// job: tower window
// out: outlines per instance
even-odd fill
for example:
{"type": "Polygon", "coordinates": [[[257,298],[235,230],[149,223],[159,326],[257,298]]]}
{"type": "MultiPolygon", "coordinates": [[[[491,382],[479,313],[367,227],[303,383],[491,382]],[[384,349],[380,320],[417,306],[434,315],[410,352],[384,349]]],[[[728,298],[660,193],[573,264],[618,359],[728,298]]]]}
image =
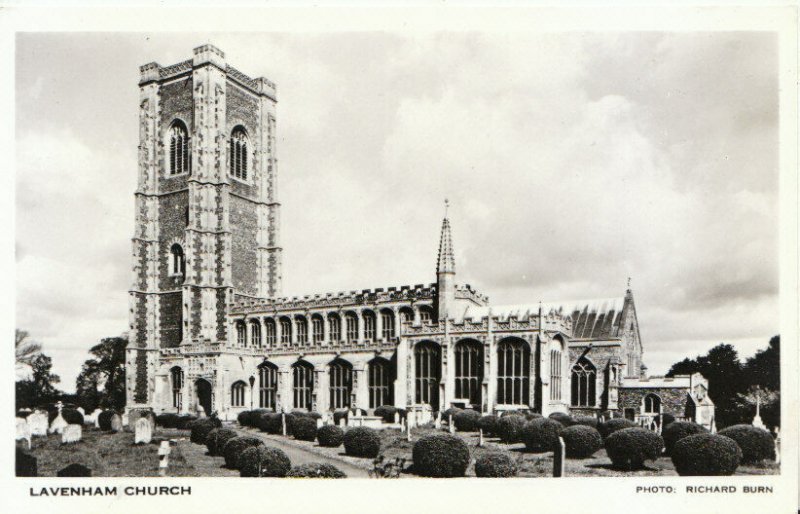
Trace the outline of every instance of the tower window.
{"type": "Polygon", "coordinates": [[[230,174],[238,179],[247,180],[248,172],[248,142],[246,133],[242,127],[236,127],[232,132],[230,140],[229,156],[230,174]]]}
{"type": "Polygon", "coordinates": [[[185,125],[179,120],[175,120],[169,128],[170,175],[175,175],[189,172],[190,168],[189,145],[189,139],[188,132],[185,125]]]}
{"type": "Polygon", "coordinates": [[[185,264],[184,253],[180,244],[175,243],[171,246],[170,251],[170,274],[173,275],[181,275],[181,276],[185,274],[185,264]]]}

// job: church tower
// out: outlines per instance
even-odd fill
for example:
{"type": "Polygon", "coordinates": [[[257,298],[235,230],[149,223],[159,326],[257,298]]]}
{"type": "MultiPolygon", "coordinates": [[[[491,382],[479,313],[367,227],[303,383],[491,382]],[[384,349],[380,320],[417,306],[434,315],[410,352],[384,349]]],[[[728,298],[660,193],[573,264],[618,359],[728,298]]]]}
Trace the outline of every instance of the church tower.
{"type": "Polygon", "coordinates": [[[130,292],[130,339],[127,352],[127,382],[128,408],[152,404],[153,378],[160,351],[191,343],[229,343],[227,312],[235,298],[268,298],[280,295],[281,271],[275,149],[276,85],[264,78],[252,79],[226,63],[224,52],[210,44],[195,48],[193,58],[171,66],[149,63],[140,68],[138,185],[135,194],[135,227],[132,247],[133,283],[130,292]]]}

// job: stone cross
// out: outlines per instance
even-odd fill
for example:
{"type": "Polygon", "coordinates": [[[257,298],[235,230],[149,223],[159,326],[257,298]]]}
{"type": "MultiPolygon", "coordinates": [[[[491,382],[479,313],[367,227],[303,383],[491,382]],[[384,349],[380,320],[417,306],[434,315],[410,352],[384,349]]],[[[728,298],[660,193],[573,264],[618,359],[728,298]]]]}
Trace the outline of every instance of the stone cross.
{"type": "Polygon", "coordinates": [[[50,425],[49,433],[53,433],[60,434],[62,433],[64,429],[68,424],[61,414],[60,409],[57,416],[50,425]]]}
{"type": "Polygon", "coordinates": [[[17,417],[16,420],[16,440],[25,440],[29,450],[31,447],[31,426],[25,418],[21,418],[17,417]]]}
{"type": "Polygon", "coordinates": [[[62,433],[62,444],[66,444],[78,442],[82,439],[82,426],[78,424],[68,424],[64,429],[62,433]]]}
{"type": "Polygon", "coordinates": [[[62,401],[58,401],[55,405],[60,414],[63,408],[63,403],[62,401]]]}
{"type": "Polygon", "coordinates": [[[554,447],[553,470],[553,477],[563,477],[565,473],[565,443],[563,438],[559,437],[555,449],[554,447]]]}
{"type": "Polygon", "coordinates": [[[31,435],[34,436],[46,436],[49,426],[47,413],[36,411],[28,417],[27,421],[30,427],[31,435]]]}
{"type": "Polygon", "coordinates": [[[149,419],[144,417],[138,419],[135,423],[135,429],[134,444],[149,444],[152,439],[153,428],[151,423],[149,419]]]}
{"type": "Polygon", "coordinates": [[[166,472],[168,467],[168,460],[171,450],[169,441],[161,441],[160,446],[158,450],[159,460],[159,476],[166,476],[166,472]]]}

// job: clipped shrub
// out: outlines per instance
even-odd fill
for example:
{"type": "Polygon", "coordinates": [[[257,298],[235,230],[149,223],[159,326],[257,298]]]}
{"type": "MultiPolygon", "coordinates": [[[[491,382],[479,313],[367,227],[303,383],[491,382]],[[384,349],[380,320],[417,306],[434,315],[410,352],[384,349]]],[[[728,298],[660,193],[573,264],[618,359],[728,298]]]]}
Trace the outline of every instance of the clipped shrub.
{"type": "Polygon", "coordinates": [[[305,414],[307,415],[305,416],[309,417],[314,420],[321,419],[322,419],[323,415],[317,412],[309,412],[305,414]]]}
{"type": "Polygon", "coordinates": [[[286,475],[286,477],[299,478],[332,478],[334,479],[345,478],[348,476],[336,467],[332,465],[324,463],[309,463],[293,467],[286,475]]]}
{"type": "Polygon", "coordinates": [[[344,438],[344,431],[340,428],[334,425],[326,425],[317,429],[316,436],[321,447],[338,447],[342,445],[344,438]]]}
{"type": "Polygon", "coordinates": [[[706,433],[699,433],[684,437],[676,442],[672,450],[671,458],[676,470],[680,476],[728,476],[734,473],[742,459],[742,451],[734,440],[723,435],[706,433]]]}
{"type": "Polygon", "coordinates": [[[16,446],[15,468],[16,470],[15,475],[18,477],[38,477],[38,471],[37,458],[28,453],[18,446],[16,446]]]}
{"type": "Polygon", "coordinates": [[[281,414],[277,413],[265,413],[260,415],[256,421],[256,425],[261,431],[273,434],[282,434],[282,423],[281,414]]]}
{"type": "Polygon", "coordinates": [[[479,412],[469,409],[471,410],[463,410],[459,412],[454,416],[453,420],[456,430],[460,431],[469,432],[478,431],[478,422],[481,418],[481,414],[479,412]]]}
{"type": "Polygon", "coordinates": [[[678,441],[688,436],[708,432],[708,430],[700,425],[690,422],[674,422],[663,428],[662,435],[665,445],[665,450],[667,454],[671,454],[673,448],[678,441]]]}
{"type": "Polygon", "coordinates": [[[333,416],[333,418],[334,424],[339,425],[339,424],[342,419],[346,419],[348,416],[348,411],[349,410],[346,409],[342,410],[338,410],[334,411],[333,416]]]}
{"type": "Polygon", "coordinates": [[[451,407],[442,412],[441,420],[445,422],[448,422],[451,415],[455,420],[456,415],[463,410],[463,409],[456,407],[451,407]]]}
{"type": "Polygon", "coordinates": [[[515,415],[519,415],[524,417],[521,410],[505,410],[500,414],[500,418],[515,415]]]}
{"type": "Polygon", "coordinates": [[[226,467],[233,469],[240,469],[240,464],[239,460],[245,449],[256,446],[264,446],[264,442],[258,438],[250,436],[236,436],[228,441],[224,448],[223,453],[226,467]]]}
{"type": "Polygon", "coordinates": [[[510,443],[515,443],[522,442],[522,430],[526,423],[526,421],[524,417],[520,415],[511,415],[507,416],[502,416],[498,419],[496,427],[496,434],[503,442],[510,443]]]}
{"type": "Polygon", "coordinates": [[[589,426],[596,429],[598,428],[599,421],[596,417],[586,416],[579,416],[573,418],[573,425],[580,425],[589,426]]]}
{"type": "Polygon", "coordinates": [[[218,428],[211,418],[202,418],[195,420],[192,424],[190,438],[191,442],[197,444],[205,445],[207,439],[209,434],[213,429],[218,428]]]}
{"type": "Polygon", "coordinates": [[[111,431],[111,418],[117,413],[112,410],[106,410],[98,414],[98,424],[100,429],[104,431],[111,431]]]}
{"type": "Polygon", "coordinates": [[[614,418],[602,423],[600,423],[597,428],[603,438],[606,438],[614,432],[618,430],[638,427],[635,422],[632,421],[625,418],[614,418]]]}
{"type": "Polygon", "coordinates": [[[516,462],[507,452],[494,451],[490,451],[480,455],[476,460],[475,465],[475,473],[477,477],[499,478],[512,477],[517,476],[519,470],[516,462]]]}
{"type": "Polygon", "coordinates": [[[561,412],[556,412],[549,414],[548,418],[561,423],[565,427],[570,426],[574,424],[572,417],[568,414],[561,412]]]}
{"type": "Polygon", "coordinates": [[[484,435],[489,436],[495,436],[497,433],[498,418],[494,415],[486,415],[481,417],[478,421],[478,428],[483,431],[484,435]]]}
{"type": "Polygon", "coordinates": [[[625,428],[612,432],[605,440],[605,448],[608,455],[615,467],[627,470],[634,470],[643,468],[646,460],[656,460],[661,454],[664,444],[662,437],[655,432],[642,428],[625,428]]]}
{"type": "Polygon", "coordinates": [[[384,422],[393,423],[395,414],[398,413],[398,409],[392,406],[385,405],[377,407],[374,411],[374,415],[382,418],[384,422]]]}
{"type": "Polygon", "coordinates": [[[663,413],[662,415],[662,419],[663,425],[662,429],[669,425],[674,422],[675,422],[675,417],[671,414],[667,413],[663,413]]]}
{"type": "Polygon", "coordinates": [[[156,425],[165,428],[176,428],[179,420],[179,415],[172,413],[163,413],[156,416],[156,425]]]}
{"type": "Polygon", "coordinates": [[[280,449],[259,445],[244,448],[241,452],[237,463],[241,477],[285,477],[291,468],[291,462],[288,456],[280,449]]]}
{"type": "Polygon", "coordinates": [[[421,476],[443,478],[464,476],[471,459],[468,446],[460,437],[449,434],[437,433],[423,436],[414,444],[412,452],[413,466],[414,473],[421,476]]]}
{"type": "Polygon", "coordinates": [[[547,418],[539,418],[525,423],[521,430],[521,439],[525,444],[527,451],[534,452],[546,452],[553,451],[557,445],[559,435],[564,427],[562,424],[555,420],[547,418]]]}
{"type": "Polygon", "coordinates": [[[239,425],[243,427],[252,426],[253,422],[253,411],[241,411],[237,416],[237,421],[239,425]]]}
{"type": "Polygon", "coordinates": [[[78,411],[74,409],[70,409],[64,408],[61,412],[62,418],[69,424],[73,424],[84,425],[84,416],[78,411]]]}
{"type": "Polygon", "coordinates": [[[175,427],[176,429],[185,430],[192,428],[190,425],[198,419],[197,417],[190,415],[183,415],[178,417],[175,427]]]}
{"type": "Polygon", "coordinates": [[[317,430],[317,423],[315,419],[311,417],[298,417],[293,420],[292,425],[292,434],[295,439],[307,441],[315,441],[317,430]]]}
{"type": "Polygon", "coordinates": [[[771,434],[766,430],[747,424],[740,424],[731,426],[719,431],[719,434],[730,438],[735,441],[742,451],[742,456],[741,460],[742,464],[755,463],[768,459],[775,460],[775,443],[771,434]]]}
{"type": "Polygon", "coordinates": [[[376,458],[380,450],[380,438],[376,430],[365,427],[356,427],[345,431],[343,441],[346,455],[358,457],[376,458]]]}
{"type": "Polygon", "coordinates": [[[210,455],[215,456],[219,456],[223,455],[224,448],[228,441],[238,436],[238,435],[234,430],[222,428],[214,428],[209,434],[206,440],[206,446],[210,455]]]}
{"type": "Polygon", "coordinates": [[[566,458],[582,459],[590,457],[603,447],[603,441],[598,430],[590,426],[577,424],[568,427],[564,427],[559,435],[564,439],[566,458]]]}
{"type": "Polygon", "coordinates": [[[525,411],[520,412],[523,417],[528,421],[533,421],[531,420],[543,418],[542,414],[529,410],[525,411]]]}

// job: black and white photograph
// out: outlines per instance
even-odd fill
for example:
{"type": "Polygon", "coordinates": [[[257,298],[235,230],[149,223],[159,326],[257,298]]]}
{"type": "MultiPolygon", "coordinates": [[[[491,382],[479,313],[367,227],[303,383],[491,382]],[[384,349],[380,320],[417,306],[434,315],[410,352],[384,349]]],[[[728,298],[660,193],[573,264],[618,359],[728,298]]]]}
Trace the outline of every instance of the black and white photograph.
{"type": "MultiPolygon", "coordinates": [[[[519,509],[555,490],[566,503],[550,498],[558,513],[618,486],[624,495],[597,509],[631,504],[633,512],[704,501],[688,512],[752,512],[756,505],[797,510],[797,9],[777,8],[689,13],[644,27],[588,20],[541,7],[543,17],[486,10],[442,21],[421,7],[402,24],[387,9],[362,9],[349,21],[321,12],[319,25],[294,12],[255,8],[241,30],[204,9],[204,22],[177,29],[178,13],[164,9],[165,22],[131,20],[131,30],[116,29],[126,16],[106,13],[84,29],[65,20],[36,31],[28,19],[2,31],[9,47],[12,167],[8,181],[9,327],[15,334],[14,393],[15,453],[5,466],[28,513],[71,497],[100,510],[102,497],[150,497],[152,507],[174,495],[210,510],[236,489],[242,503],[281,490],[298,492],[297,513],[312,509],[314,495],[351,498],[397,487],[406,496],[454,486],[454,504],[436,503],[436,511],[485,511],[508,487],[519,509]],[[206,495],[194,479],[212,479],[206,495]]],[[[345,500],[349,511],[371,511],[369,505],[345,500]]],[[[384,497],[389,512],[412,510],[384,497]]]]}

